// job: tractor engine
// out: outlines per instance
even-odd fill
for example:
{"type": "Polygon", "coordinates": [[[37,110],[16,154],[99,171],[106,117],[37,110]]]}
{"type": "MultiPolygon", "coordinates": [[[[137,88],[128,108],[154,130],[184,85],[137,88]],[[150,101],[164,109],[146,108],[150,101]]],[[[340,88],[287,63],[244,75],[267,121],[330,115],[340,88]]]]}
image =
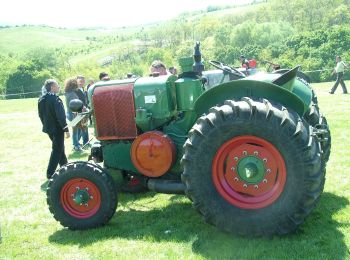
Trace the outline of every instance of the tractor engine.
{"type": "Polygon", "coordinates": [[[182,147],[187,137],[187,133],[193,123],[187,115],[194,114],[194,103],[204,90],[202,82],[192,70],[193,60],[188,58],[181,61],[184,73],[178,77],[171,75],[99,82],[89,89],[89,97],[94,110],[95,134],[101,145],[94,145],[94,153],[90,156],[100,163],[102,157],[106,168],[115,169],[135,174],[140,174],[148,178],[160,177],[168,172],[179,173],[180,166],[179,162],[182,155],[182,147]],[[93,154],[99,154],[98,158],[93,154]]]}

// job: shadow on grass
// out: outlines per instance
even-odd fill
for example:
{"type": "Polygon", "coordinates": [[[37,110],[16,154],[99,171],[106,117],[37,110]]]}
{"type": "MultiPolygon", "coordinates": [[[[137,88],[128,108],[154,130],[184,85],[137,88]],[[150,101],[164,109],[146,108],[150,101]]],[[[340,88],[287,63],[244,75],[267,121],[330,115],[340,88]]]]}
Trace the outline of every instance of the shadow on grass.
{"type": "MultiPolygon", "coordinates": [[[[275,258],[279,259],[292,258],[330,258],[342,259],[349,254],[343,235],[339,229],[349,227],[350,223],[340,223],[331,218],[335,213],[348,205],[349,201],[345,198],[329,193],[324,193],[317,207],[311,214],[300,228],[296,234],[292,234],[282,237],[275,237],[271,239],[258,238],[250,239],[222,233],[214,227],[204,223],[201,216],[194,211],[190,201],[184,202],[180,197],[175,195],[171,197],[172,202],[168,207],[153,209],[151,203],[140,210],[140,205],[136,204],[138,210],[132,209],[132,205],[128,210],[118,210],[110,223],[103,227],[84,231],[72,231],[65,229],[56,232],[48,238],[51,243],[78,245],[84,247],[99,241],[117,238],[122,238],[132,240],[151,241],[155,243],[165,241],[192,243],[192,252],[207,258],[249,258],[275,258]]],[[[154,194],[148,193],[138,196],[147,196],[151,199],[154,194]]],[[[125,203],[122,195],[120,203],[125,203]]],[[[131,196],[125,196],[126,201],[131,196]]]]}

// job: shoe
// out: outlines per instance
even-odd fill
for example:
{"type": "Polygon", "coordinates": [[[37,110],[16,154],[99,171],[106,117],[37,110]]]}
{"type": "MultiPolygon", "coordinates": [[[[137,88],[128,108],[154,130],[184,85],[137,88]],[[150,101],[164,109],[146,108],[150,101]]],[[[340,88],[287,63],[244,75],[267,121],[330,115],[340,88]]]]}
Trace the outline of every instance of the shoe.
{"type": "Polygon", "coordinates": [[[47,188],[48,188],[49,180],[46,180],[40,187],[41,190],[45,192],[46,192],[47,188]]]}
{"type": "Polygon", "coordinates": [[[328,93],[330,94],[334,94],[334,92],[329,91],[328,93]]]}
{"type": "Polygon", "coordinates": [[[82,152],[83,151],[81,147],[79,145],[78,147],[74,147],[73,150],[75,152],[82,152]]]}
{"type": "Polygon", "coordinates": [[[348,94],[348,92],[344,92],[346,93],[342,93],[344,94],[348,94]]]}

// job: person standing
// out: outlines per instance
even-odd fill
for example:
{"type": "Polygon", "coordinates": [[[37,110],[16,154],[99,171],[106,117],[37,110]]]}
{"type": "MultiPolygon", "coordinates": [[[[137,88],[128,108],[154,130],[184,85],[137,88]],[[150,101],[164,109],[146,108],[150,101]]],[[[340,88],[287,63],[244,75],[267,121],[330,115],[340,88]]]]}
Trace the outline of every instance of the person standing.
{"type": "MultiPolygon", "coordinates": [[[[90,77],[89,82],[85,89],[85,94],[88,106],[89,110],[90,109],[90,105],[88,95],[89,88],[95,83],[93,79],[91,78],[90,77]]],[[[90,114],[89,117],[89,123],[90,121],[89,125],[92,125],[92,114],[90,114]]]]}
{"type": "Polygon", "coordinates": [[[101,72],[99,75],[99,80],[104,81],[109,81],[110,79],[109,75],[107,75],[109,74],[105,72],[101,72]]]}
{"type": "Polygon", "coordinates": [[[53,79],[47,79],[44,84],[47,93],[40,98],[38,102],[38,114],[43,126],[42,131],[47,134],[52,142],[52,149],[48,165],[46,174],[48,179],[50,179],[54,173],[58,165],[62,166],[68,162],[65,154],[64,139],[64,133],[66,134],[66,138],[70,137],[68,126],[66,122],[65,110],[61,99],[56,95],[59,91],[59,86],[57,82],[53,79]]]}
{"type": "MultiPolygon", "coordinates": [[[[80,75],[81,76],[77,76],[77,82],[78,88],[75,92],[80,100],[83,102],[83,112],[88,111],[88,102],[87,97],[85,94],[84,89],[85,81],[85,77],[80,75]]],[[[88,126],[86,125],[82,125],[78,130],[78,141],[79,143],[81,137],[83,140],[83,148],[89,148],[88,141],[89,143],[89,139],[88,126]]]]}
{"type": "Polygon", "coordinates": [[[343,90],[343,94],[348,94],[347,89],[343,78],[344,74],[345,68],[349,68],[348,67],[342,60],[340,56],[336,56],[336,60],[337,64],[332,73],[337,75],[336,81],[329,93],[332,94],[335,92],[340,82],[343,90]]]}
{"type": "Polygon", "coordinates": [[[149,69],[151,74],[151,76],[158,76],[167,75],[168,73],[166,67],[163,62],[160,61],[160,60],[157,60],[153,61],[149,69]]]}
{"type": "MultiPolygon", "coordinates": [[[[72,112],[69,106],[70,101],[74,100],[75,99],[79,99],[77,94],[75,93],[78,89],[77,79],[73,78],[72,79],[68,79],[65,84],[65,96],[67,111],[66,115],[68,120],[72,121],[76,115],[76,114],[72,112]]],[[[74,126],[76,127],[72,127],[72,133],[73,151],[77,152],[81,152],[82,151],[81,147],[79,143],[79,131],[78,127],[74,126]]]]}

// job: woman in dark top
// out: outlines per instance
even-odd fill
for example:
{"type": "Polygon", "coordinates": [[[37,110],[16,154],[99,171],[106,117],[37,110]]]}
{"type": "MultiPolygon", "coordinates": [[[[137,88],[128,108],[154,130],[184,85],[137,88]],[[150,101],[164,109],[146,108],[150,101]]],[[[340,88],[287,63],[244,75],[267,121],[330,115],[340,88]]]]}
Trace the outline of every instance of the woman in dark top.
{"type": "MultiPolygon", "coordinates": [[[[78,88],[77,79],[73,78],[72,79],[68,79],[65,84],[65,93],[66,105],[67,109],[66,116],[69,121],[72,121],[76,115],[70,110],[69,105],[70,101],[74,99],[79,99],[76,93],[76,91],[78,88]]],[[[81,147],[78,141],[79,133],[79,129],[76,127],[72,127],[72,132],[73,150],[78,152],[82,151],[81,147]]]]}

